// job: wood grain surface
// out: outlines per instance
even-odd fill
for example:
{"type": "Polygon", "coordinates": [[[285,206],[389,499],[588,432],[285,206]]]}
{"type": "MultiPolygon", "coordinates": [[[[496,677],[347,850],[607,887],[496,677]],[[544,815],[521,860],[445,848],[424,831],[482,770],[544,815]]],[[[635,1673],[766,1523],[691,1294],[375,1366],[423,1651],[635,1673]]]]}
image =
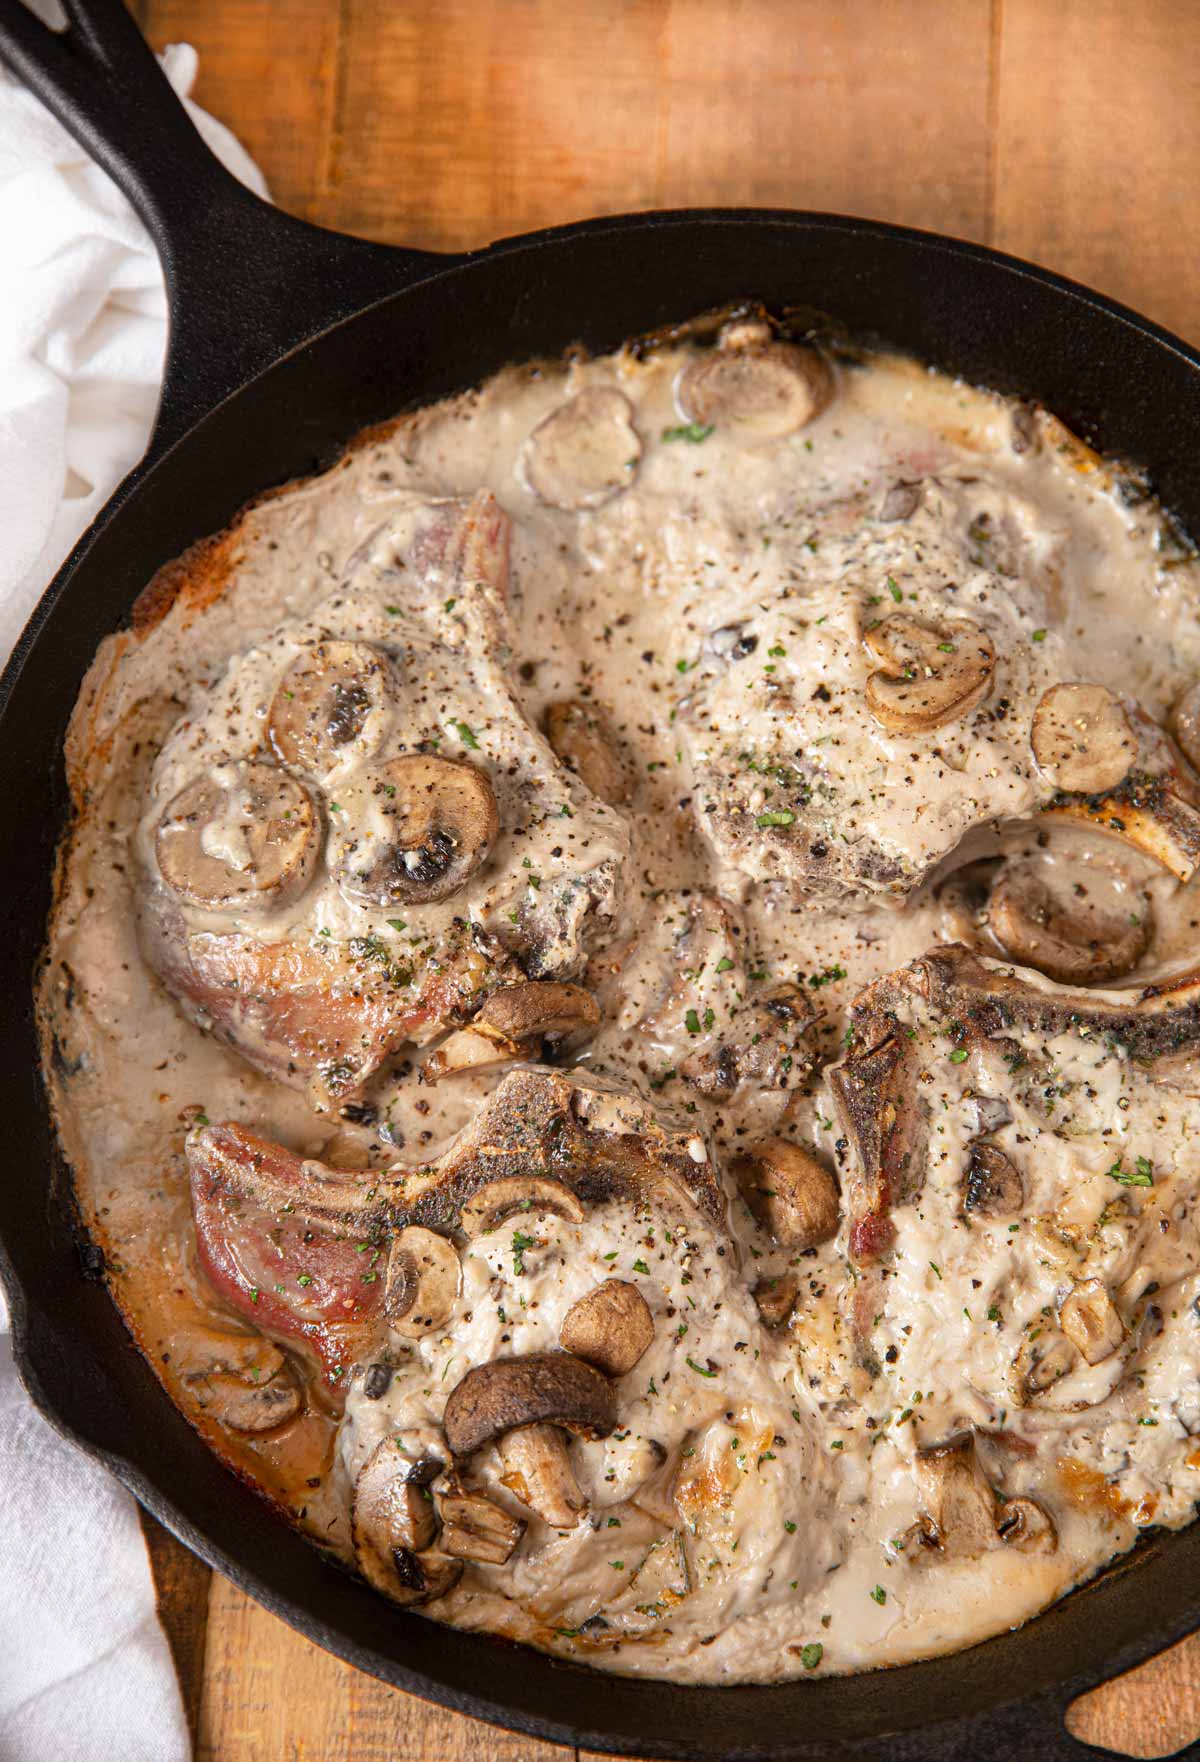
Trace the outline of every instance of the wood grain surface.
{"type": "MultiPolygon", "coordinates": [[[[434,248],[470,248],[506,234],[599,213],[672,205],[757,204],[837,210],[894,220],[992,243],[1091,283],[1200,342],[1196,169],[1200,159],[1200,4],[1186,0],[672,0],[133,0],[154,47],[187,40],[200,51],[199,100],[237,132],[264,169],[276,200],[300,215],[372,237],[434,248]]],[[[325,1655],[196,1563],[147,1518],[162,1612],[180,1672],[201,1762],[569,1762],[571,1752],[510,1737],[391,1690],[325,1655]]],[[[1126,1755],[1164,1756],[1200,1733],[1200,1638],[1076,1703],[1068,1722],[1077,1735],[1126,1755]]]]}

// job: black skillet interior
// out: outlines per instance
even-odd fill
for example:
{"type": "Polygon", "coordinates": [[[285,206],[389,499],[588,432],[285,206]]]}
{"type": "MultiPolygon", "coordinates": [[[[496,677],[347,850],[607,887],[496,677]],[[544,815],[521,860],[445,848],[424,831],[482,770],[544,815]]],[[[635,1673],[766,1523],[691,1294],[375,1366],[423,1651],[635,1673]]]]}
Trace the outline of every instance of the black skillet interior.
{"type": "Polygon", "coordinates": [[[1023,1629],[957,1655],[883,1673],[766,1688],[694,1689],[608,1678],[392,1611],[362,1584],[328,1565],[223,1468],[173,1408],[132,1346],[102,1284],[88,1278],[40,1083],[29,983],[43,942],[55,848],[66,819],[61,740],[80,681],[101,636],[120,624],[153,571],[266,487],[326,465],[361,426],[476,382],[510,360],[556,354],[576,341],[596,350],[741,297],[832,312],[850,332],[878,336],[971,380],[1039,399],[1107,449],[1140,463],[1183,523],[1200,532],[1200,358],[1175,339],[1088,291],[980,248],[836,216],[741,211],[648,215],[585,223],[452,260],[374,247],[309,228],[265,208],[220,173],[164,85],[118,0],[73,0],[69,35],[53,39],[12,0],[0,0],[0,53],[123,185],[151,227],[167,268],[173,320],[163,404],[151,449],[49,589],[0,686],[0,781],[10,833],[0,844],[6,932],[0,939],[0,1053],[10,1172],[0,1184],[0,1258],[23,1376],[52,1422],[104,1461],[189,1546],[318,1643],[405,1689],[526,1733],[615,1753],[684,1758],[1067,1758],[1108,1754],[1074,1742],[1061,1726],[1072,1696],[1200,1625],[1200,1527],[1150,1540],[1130,1558],[1023,1629]]]}

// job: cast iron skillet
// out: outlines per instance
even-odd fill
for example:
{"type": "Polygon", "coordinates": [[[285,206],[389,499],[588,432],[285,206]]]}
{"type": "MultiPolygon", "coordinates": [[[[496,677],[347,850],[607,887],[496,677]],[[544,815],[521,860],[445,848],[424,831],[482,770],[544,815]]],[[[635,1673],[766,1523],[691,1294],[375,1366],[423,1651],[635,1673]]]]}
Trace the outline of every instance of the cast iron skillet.
{"type": "Polygon", "coordinates": [[[99,639],[121,623],[153,571],[269,485],[324,467],[361,426],[467,386],[515,358],[556,354],[577,340],[594,349],[743,297],[820,309],[973,381],[1039,399],[1099,445],[1144,464],[1164,501],[1200,532],[1200,356],[1144,319],[1076,285],[985,249],[875,223],[807,213],[707,210],[595,220],[452,257],[381,247],[308,227],[249,196],[208,154],[118,0],[69,0],[70,31],[55,37],[14,0],[0,0],[0,54],[119,182],[149,226],[165,264],[172,325],[162,403],[146,457],[117,491],[43,597],[0,683],[0,888],[7,912],[0,942],[0,1062],[7,1166],[0,1182],[0,1268],[11,1307],[18,1363],[33,1398],[57,1427],[104,1463],[194,1551],[320,1645],[408,1691],[531,1735],[621,1754],[702,1759],[878,1758],[1063,1759],[1107,1755],[1067,1736],[1061,1714],[1073,1696],[1200,1626],[1200,1527],[1152,1539],[1098,1580],[1018,1631],[951,1657],[855,1678],[716,1690],[610,1678],[393,1611],[362,1583],[330,1566],[222,1467],[171,1404],[132,1345],[78,1235],[38,1073],[30,980],[44,939],[54,852],[67,812],[60,748],[69,712],[99,639]]]}

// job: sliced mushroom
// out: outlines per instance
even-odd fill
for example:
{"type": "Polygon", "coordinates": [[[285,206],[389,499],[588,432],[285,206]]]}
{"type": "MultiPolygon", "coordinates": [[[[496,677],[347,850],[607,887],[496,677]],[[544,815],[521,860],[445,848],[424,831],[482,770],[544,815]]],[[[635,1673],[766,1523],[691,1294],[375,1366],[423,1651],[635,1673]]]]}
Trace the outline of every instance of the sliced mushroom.
{"type": "Polygon", "coordinates": [[[992,642],[983,628],[972,620],[958,620],[936,628],[907,613],[897,613],[864,632],[863,643],[880,668],[869,676],[865,690],[867,704],[874,716],[889,732],[906,734],[928,731],[965,716],[985,699],[994,678],[995,658],[992,642]]]}
{"type": "Polygon", "coordinates": [[[457,1251],[446,1238],[418,1225],[410,1225],[397,1234],[390,1250],[385,1281],[384,1312],[393,1331],[406,1338],[417,1338],[445,1324],[453,1311],[461,1284],[461,1268],[457,1251]]]}
{"type": "Polygon", "coordinates": [[[309,884],[320,852],[320,823],[316,804],[305,786],[274,766],[256,759],[214,768],[209,774],[194,780],[174,797],[159,821],[155,837],[158,866],[165,882],[182,901],[205,910],[222,911],[277,907],[296,899],[309,884]]]}
{"type": "Polygon", "coordinates": [[[454,1455],[466,1457],[514,1429],[545,1423],[590,1439],[608,1436],[615,1424],[615,1398],[610,1384],[599,1371],[567,1352],[549,1352],[497,1359],[468,1371],[450,1393],[442,1420],[447,1442],[454,1455]]]}
{"type": "Polygon", "coordinates": [[[781,1328],[789,1321],[799,1299],[800,1287],[798,1279],[791,1272],[759,1280],[754,1287],[753,1296],[763,1323],[769,1328],[781,1328]]]}
{"type": "Polygon", "coordinates": [[[369,770],[339,788],[339,801],[330,805],[330,868],[342,893],[354,905],[370,907],[431,903],[457,894],[489,857],[500,828],[495,795],[487,775],[472,764],[412,753],[369,770]]]}
{"type": "Polygon", "coordinates": [[[208,1344],[212,1353],[203,1368],[189,1369],[182,1380],[202,1411],[230,1431],[254,1435],[273,1430],[292,1419],[302,1406],[302,1393],[287,1358],[261,1335],[220,1334],[206,1329],[196,1339],[197,1348],[208,1344]]]}
{"type": "Polygon", "coordinates": [[[501,1478],[503,1484],[516,1498],[554,1528],[572,1529],[587,1511],[587,1501],[576,1479],[569,1455],[567,1439],[562,1430],[551,1424],[532,1424],[512,1430],[499,1439],[499,1452],[505,1471],[501,1478]]]}
{"type": "Polygon", "coordinates": [[[934,1541],[943,1554],[952,1557],[970,1557],[981,1553],[997,1544],[996,1497],[979,1464],[974,1433],[966,1430],[934,1446],[918,1450],[913,1468],[923,1505],[934,1531],[934,1541]]]}
{"type": "Polygon", "coordinates": [[[480,1492],[455,1487],[449,1491],[437,1494],[436,1501],[442,1525],[441,1549],[452,1557],[500,1566],[508,1560],[524,1532],[526,1525],[480,1492]]]}
{"type": "Polygon", "coordinates": [[[630,1371],[653,1342],[655,1329],[651,1312],[638,1287],[615,1277],[604,1282],[573,1304],[562,1321],[559,1338],[564,1349],[591,1364],[610,1377],[621,1377],[630,1371]]]}
{"type": "Polygon", "coordinates": [[[1025,1335],[1010,1367],[1009,1380],[1012,1398],[1018,1406],[1034,1403],[1072,1370],[1077,1361],[1075,1349],[1059,1330],[1045,1326],[1025,1335]]]}
{"type": "Polygon", "coordinates": [[[1059,1326],[1090,1366],[1100,1363],[1120,1347],[1125,1337],[1124,1326],[1106,1288],[1099,1279],[1090,1279],[1076,1284],[1059,1308],[1059,1326]]]}
{"type": "Polygon", "coordinates": [[[1058,1538],[1054,1523],[1040,1504],[1031,1498],[1019,1497],[1004,1502],[998,1513],[998,1528],[1001,1538],[1008,1545],[1030,1553],[1053,1553],[1057,1550],[1058,1538]]]}
{"type": "Polygon", "coordinates": [[[774,340],[767,324],[742,322],[725,327],[717,349],[696,353],[679,372],[675,390],[676,404],[684,419],[708,427],[730,428],[742,436],[766,439],[785,437],[808,424],[827,406],[834,386],[829,368],[820,355],[804,346],[774,340]]]}
{"type": "Polygon", "coordinates": [[[1094,795],[1116,788],[1126,777],[1137,758],[1138,742],[1121,702],[1104,686],[1092,683],[1063,683],[1050,688],[1039,702],[1032,723],[1031,744],[1039,769],[1051,784],[1064,792],[1094,795]]]}
{"type": "Polygon", "coordinates": [[[831,1174],[814,1156],[787,1140],[772,1137],[759,1143],[734,1162],[733,1172],[744,1200],[758,1220],[782,1246],[806,1249],[818,1245],[836,1233],[839,1213],[839,1191],[831,1174]]]}
{"type": "Polygon", "coordinates": [[[1177,743],[1193,769],[1200,771],[1200,680],[1183,695],[1175,706],[1172,715],[1172,728],[1177,743]]]}
{"type": "Polygon", "coordinates": [[[541,980],[506,986],[491,993],[475,1018],[475,1024],[514,1041],[544,1037],[557,1038],[595,1028],[600,1024],[601,1012],[592,994],[579,985],[563,981],[541,980]]]}
{"type": "Polygon", "coordinates": [[[366,1580],[399,1604],[414,1604],[434,1600],[450,1590],[462,1574],[462,1562],[431,1546],[438,1531],[435,1508],[426,1484],[412,1475],[412,1465],[393,1437],[383,1439],[359,1473],[355,1487],[351,1525],[356,1560],[366,1580]]]}
{"type": "Polygon", "coordinates": [[[601,800],[615,807],[626,805],[632,795],[630,778],[618,754],[614,739],[603,714],[596,706],[576,700],[565,700],[550,704],[545,717],[547,739],[555,754],[601,800]]]}
{"type": "Polygon", "coordinates": [[[1007,955],[1020,964],[1035,968],[1053,980],[1068,984],[1102,983],[1130,972],[1146,952],[1153,934],[1153,914],[1145,895],[1136,896],[1137,910],[1130,911],[1128,898],[1105,898],[1100,876],[1090,877],[1077,869],[1060,881],[1055,871],[1036,858],[1006,865],[991,893],[987,924],[1007,955]]]}
{"type": "Polygon", "coordinates": [[[419,1081],[431,1086],[446,1078],[476,1072],[487,1069],[494,1070],[529,1055],[530,1047],[472,1024],[450,1033],[420,1066],[419,1081]]]}
{"type": "Polygon", "coordinates": [[[459,1227],[470,1240],[494,1231],[503,1221],[517,1213],[552,1212],[572,1222],[581,1223],[585,1214],[582,1204],[572,1191],[561,1182],[547,1176],[527,1175],[499,1176],[490,1181],[462,1205],[459,1217],[459,1227]]]}
{"type": "Polygon", "coordinates": [[[505,1471],[501,1481],[517,1498],[555,1527],[573,1527],[587,1507],[575,1477],[568,1452],[567,1431],[589,1438],[606,1437],[615,1425],[615,1402],[610,1384],[598,1371],[566,1352],[497,1360],[469,1371],[447,1400],[443,1422],[447,1441],[455,1455],[467,1455],[496,1441],[505,1471]]]}
{"type": "Polygon", "coordinates": [[[633,423],[633,409],[628,399],[613,386],[593,386],[568,399],[542,421],[528,437],[521,457],[526,482],[544,503],[567,512],[601,506],[632,483],[643,447],[633,423]]]}
{"type": "Polygon", "coordinates": [[[386,736],[398,698],[393,663],[385,652],[365,642],[327,639],[306,649],[295,659],[280,679],[268,712],[266,736],[281,762],[314,775],[321,776],[349,754],[370,758],[378,752],[386,736]]]}
{"type": "Polygon", "coordinates": [[[450,1075],[500,1066],[518,1059],[536,1056],[543,1038],[557,1040],[594,1030],[601,1020],[599,1007],[591,994],[579,986],[565,981],[535,980],[504,987],[491,994],[470,1025],[449,1035],[421,1067],[420,1080],[431,1085],[450,1075]]]}
{"type": "Polygon", "coordinates": [[[964,1186],[963,1207],[967,1214],[989,1220],[1007,1218],[1019,1214],[1024,1202],[1024,1190],[1021,1175],[1007,1154],[996,1146],[978,1141],[971,1144],[964,1186]]]}

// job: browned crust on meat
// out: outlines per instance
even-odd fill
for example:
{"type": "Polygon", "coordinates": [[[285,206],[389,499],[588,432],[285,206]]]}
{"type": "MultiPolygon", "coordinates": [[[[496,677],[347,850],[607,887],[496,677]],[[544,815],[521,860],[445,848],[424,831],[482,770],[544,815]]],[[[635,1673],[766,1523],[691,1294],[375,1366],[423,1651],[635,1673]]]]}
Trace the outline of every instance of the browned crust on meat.
{"type": "Polygon", "coordinates": [[[131,628],[140,640],[149,634],[179,602],[197,612],[220,599],[228,588],[236,565],[243,553],[239,544],[245,509],[230,527],[220,534],[200,540],[182,554],[159,569],[135,600],[131,613],[131,628]]]}

